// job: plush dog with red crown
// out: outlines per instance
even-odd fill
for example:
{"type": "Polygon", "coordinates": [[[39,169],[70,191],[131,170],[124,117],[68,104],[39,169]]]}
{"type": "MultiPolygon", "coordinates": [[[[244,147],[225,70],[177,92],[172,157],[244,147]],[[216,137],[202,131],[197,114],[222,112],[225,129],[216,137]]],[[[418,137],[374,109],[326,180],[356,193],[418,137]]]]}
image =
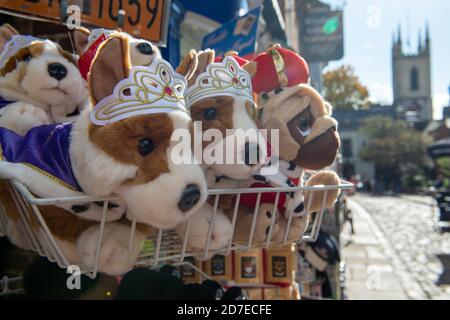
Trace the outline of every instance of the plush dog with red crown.
{"type": "Polygon", "coordinates": [[[73,121],[83,108],[88,99],[86,84],[82,78],[76,64],[75,56],[64,50],[55,42],[30,36],[20,35],[11,25],[5,24],[0,27],[0,127],[6,127],[20,134],[24,134],[31,128],[43,124],[57,123],[73,121]]]}
{"type": "MultiPolygon", "coordinates": [[[[74,123],[41,126],[31,129],[24,138],[5,128],[0,129],[1,158],[0,165],[0,178],[23,182],[33,194],[42,197],[70,196],[85,193],[98,197],[117,195],[125,202],[128,216],[134,218],[140,223],[160,228],[172,228],[190,217],[206,200],[206,182],[200,166],[195,164],[176,164],[171,155],[178,142],[172,140],[172,133],[177,129],[190,130],[191,119],[185,106],[186,79],[174,71],[168,62],[156,58],[149,67],[131,66],[128,37],[118,34],[108,38],[99,48],[89,73],[88,82],[91,104],[74,123]]],[[[101,229],[98,216],[78,217],[58,207],[41,211],[48,226],[69,262],[92,267],[95,259],[96,246],[101,229]]],[[[124,273],[133,263],[140,251],[140,244],[145,237],[147,230],[136,230],[132,251],[128,249],[130,229],[124,222],[123,211],[113,216],[108,213],[100,255],[99,270],[112,274],[124,273]]],[[[13,210],[5,210],[11,223],[17,225],[18,219],[13,210]]],[[[11,200],[1,193],[2,205],[11,208],[11,200]]]]}
{"type": "MultiPolygon", "coordinates": [[[[314,170],[322,169],[332,164],[339,148],[339,137],[337,133],[337,122],[332,116],[331,106],[323,100],[319,93],[307,84],[309,79],[309,69],[304,59],[295,52],[275,45],[256,57],[253,61],[256,65],[256,73],[252,76],[253,91],[258,94],[258,124],[260,128],[268,129],[269,139],[272,146],[279,145],[276,149],[272,148],[272,163],[278,160],[279,170],[276,175],[255,175],[248,185],[255,188],[274,187],[303,186],[305,169],[314,170]],[[279,140],[273,141],[270,132],[273,128],[279,131],[279,140]]],[[[276,208],[274,209],[275,193],[262,194],[258,210],[254,238],[256,242],[267,240],[268,234],[272,233],[274,243],[282,242],[285,238],[289,241],[299,240],[307,227],[310,213],[320,210],[322,206],[331,207],[340,192],[334,190],[326,193],[322,191],[280,194],[276,208]],[[293,217],[288,235],[286,236],[289,215],[293,217]]],[[[236,226],[235,241],[248,241],[248,231],[252,224],[254,210],[256,203],[256,194],[241,195],[241,203],[249,208],[247,214],[239,214],[236,226]]],[[[306,181],[305,186],[324,185],[338,185],[340,180],[334,172],[326,170],[314,174],[306,181]]]]}
{"type": "Polygon", "coordinates": [[[74,37],[75,47],[79,56],[78,64],[82,75],[86,78],[88,72],[93,59],[100,44],[112,35],[119,33],[129,38],[129,43],[131,64],[134,66],[140,65],[141,66],[149,66],[155,58],[161,58],[161,54],[159,48],[148,40],[136,38],[120,30],[107,29],[103,28],[98,28],[90,30],[84,27],[80,27],[74,31],[74,37]]]}

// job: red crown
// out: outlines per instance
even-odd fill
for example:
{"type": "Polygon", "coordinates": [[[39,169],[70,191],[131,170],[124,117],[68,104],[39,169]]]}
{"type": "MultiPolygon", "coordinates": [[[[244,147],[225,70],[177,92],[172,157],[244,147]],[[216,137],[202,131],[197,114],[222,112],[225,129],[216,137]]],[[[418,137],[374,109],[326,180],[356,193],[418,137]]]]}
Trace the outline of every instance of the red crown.
{"type": "MultiPolygon", "coordinates": [[[[247,59],[240,57],[236,51],[228,51],[229,52],[225,53],[225,56],[232,56],[238,63],[241,67],[250,61],[247,60],[247,59]]],[[[221,56],[215,58],[214,62],[221,62],[223,59],[223,57],[219,57],[221,56]]]]}
{"type": "Polygon", "coordinates": [[[278,45],[275,45],[257,56],[254,60],[257,64],[256,73],[252,78],[252,83],[253,91],[257,93],[268,92],[280,87],[288,87],[303,83],[307,83],[309,78],[309,69],[305,60],[297,53],[288,49],[282,48],[278,45]]]}

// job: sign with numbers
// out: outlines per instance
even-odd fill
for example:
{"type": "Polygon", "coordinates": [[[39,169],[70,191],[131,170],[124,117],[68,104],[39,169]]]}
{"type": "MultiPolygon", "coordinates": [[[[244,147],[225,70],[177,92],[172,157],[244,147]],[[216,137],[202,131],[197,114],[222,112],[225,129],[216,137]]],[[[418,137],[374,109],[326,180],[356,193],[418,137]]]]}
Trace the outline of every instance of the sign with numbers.
{"type": "Polygon", "coordinates": [[[114,29],[120,27],[125,31],[134,36],[144,38],[161,45],[165,45],[166,41],[170,8],[170,0],[99,0],[95,1],[87,0],[68,0],[64,1],[58,0],[0,0],[0,8],[6,10],[26,15],[39,17],[66,23],[68,16],[69,18],[75,13],[74,8],[80,13],[81,23],[85,25],[114,29]],[[124,14],[122,19],[119,14],[119,10],[123,10],[124,14]]]}

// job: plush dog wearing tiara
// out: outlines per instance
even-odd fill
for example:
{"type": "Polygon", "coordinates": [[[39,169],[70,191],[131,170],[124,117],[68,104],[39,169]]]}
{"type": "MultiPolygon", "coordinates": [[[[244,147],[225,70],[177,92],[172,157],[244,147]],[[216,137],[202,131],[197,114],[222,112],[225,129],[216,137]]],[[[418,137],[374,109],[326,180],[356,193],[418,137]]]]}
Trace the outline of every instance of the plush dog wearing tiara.
{"type": "MultiPolygon", "coordinates": [[[[75,123],[32,128],[24,138],[7,129],[0,129],[0,141],[2,149],[2,160],[0,164],[0,178],[13,179],[24,183],[35,195],[48,197],[73,195],[71,188],[99,198],[116,194],[125,202],[129,215],[139,222],[160,228],[172,228],[192,215],[206,201],[206,182],[201,168],[194,164],[174,164],[171,153],[178,143],[170,139],[175,129],[190,130],[191,119],[185,107],[186,82],[183,76],[176,73],[166,61],[156,58],[149,67],[131,67],[129,39],[121,35],[113,35],[100,46],[89,73],[88,86],[92,107],[83,111],[75,123]],[[65,155],[55,157],[48,152],[35,154],[36,144],[52,147],[58,144],[65,155]],[[68,175],[60,175],[62,168],[68,175]]],[[[48,214],[46,222],[71,263],[81,262],[87,266],[93,266],[100,227],[98,223],[75,217],[80,222],[70,225],[71,214],[55,207],[56,211],[48,214]],[[61,235],[61,229],[67,230],[61,235]]],[[[132,265],[140,250],[140,243],[146,235],[137,229],[131,253],[128,249],[130,228],[122,222],[114,222],[119,216],[110,219],[105,225],[100,255],[99,270],[112,274],[120,274],[132,265]]]]}
{"type": "Polygon", "coordinates": [[[42,124],[59,123],[73,120],[87,101],[87,94],[86,85],[80,74],[76,64],[75,57],[70,53],[64,50],[53,41],[41,39],[30,36],[19,35],[16,30],[9,25],[1,25],[0,30],[0,95],[1,99],[0,114],[0,127],[5,127],[23,135],[31,128],[42,124]]]}
{"type": "MultiPolygon", "coordinates": [[[[177,70],[186,76],[188,83],[188,97],[190,114],[197,125],[201,122],[201,128],[194,128],[194,132],[202,134],[211,130],[220,134],[209,141],[202,140],[202,146],[197,146],[202,152],[202,156],[214,149],[219,155],[233,155],[233,163],[224,163],[214,162],[209,164],[203,161],[203,166],[206,171],[209,188],[214,188],[215,184],[222,177],[232,178],[238,181],[247,179],[261,168],[267,156],[265,138],[260,134],[253,118],[256,106],[252,96],[251,81],[251,75],[255,68],[250,64],[244,64],[240,65],[234,57],[228,56],[220,62],[215,62],[215,54],[213,50],[206,50],[199,53],[192,51],[187,54],[177,70]],[[247,140],[238,138],[239,132],[235,129],[248,130],[254,133],[254,137],[247,140]],[[230,144],[232,140],[237,141],[236,145],[230,144]],[[253,162],[251,156],[253,152],[253,162]]],[[[213,250],[224,247],[230,241],[232,233],[232,227],[230,222],[219,207],[214,217],[212,205],[205,205],[191,218],[188,242],[190,246],[199,249],[205,248],[209,227],[212,223],[211,239],[209,249],[213,250]]],[[[186,224],[182,224],[177,228],[179,236],[183,237],[186,229],[186,224]]]]}

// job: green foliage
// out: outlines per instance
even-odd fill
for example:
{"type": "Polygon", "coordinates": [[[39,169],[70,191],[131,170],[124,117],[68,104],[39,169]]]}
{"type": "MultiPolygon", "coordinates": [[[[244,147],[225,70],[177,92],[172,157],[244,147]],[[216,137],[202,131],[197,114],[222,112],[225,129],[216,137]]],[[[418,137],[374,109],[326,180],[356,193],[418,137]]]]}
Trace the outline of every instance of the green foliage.
{"type": "Polygon", "coordinates": [[[366,86],[363,85],[355,74],[353,68],[348,65],[343,65],[335,69],[328,71],[323,75],[324,89],[324,95],[327,101],[328,101],[337,109],[343,110],[354,109],[362,109],[370,107],[369,92],[366,86]]]}
{"type": "Polygon", "coordinates": [[[368,137],[367,144],[360,150],[360,156],[363,160],[372,162],[381,171],[389,171],[400,177],[404,188],[407,188],[413,185],[423,185],[425,180],[424,178],[430,166],[430,161],[427,155],[426,148],[426,144],[420,132],[414,128],[410,128],[406,122],[402,120],[396,120],[386,117],[372,117],[365,120],[360,132],[368,137]]]}
{"type": "Polygon", "coordinates": [[[441,157],[436,159],[436,164],[439,172],[445,176],[446,177],[450,177],[450,157],[441,157]]]}

